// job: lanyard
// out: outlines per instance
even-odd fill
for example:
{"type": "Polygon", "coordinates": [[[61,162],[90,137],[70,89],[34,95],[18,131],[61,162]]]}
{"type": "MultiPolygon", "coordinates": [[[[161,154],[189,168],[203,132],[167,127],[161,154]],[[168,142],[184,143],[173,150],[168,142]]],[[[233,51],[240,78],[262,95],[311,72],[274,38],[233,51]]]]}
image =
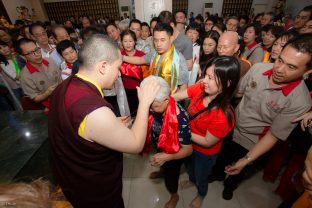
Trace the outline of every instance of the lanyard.
{"type": "Polygon", "coordinates": [[[14,56],[12,60],[12,61],[14,65],[16,73],[17,76],[20,77],[20,73],[21,71],[19,66],[14,56]]]}

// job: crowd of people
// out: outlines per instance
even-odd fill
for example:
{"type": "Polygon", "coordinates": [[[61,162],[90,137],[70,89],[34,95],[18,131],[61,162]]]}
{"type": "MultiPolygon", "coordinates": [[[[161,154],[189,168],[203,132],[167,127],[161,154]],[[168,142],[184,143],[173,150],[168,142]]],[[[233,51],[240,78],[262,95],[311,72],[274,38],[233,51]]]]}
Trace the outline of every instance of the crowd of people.
{"type": "Polygon", "coordinates": [[[275,192],[280,195],[283,201],[279,207],[312,207],[312,165],[311,137],[307,128],[311,129],[312,51],[312,5],[302,8],[293,21],[279,12],[275,14],[271,12],[258,14],[254,18],[244,15],[239,17],[229,15],[225,18],[206,14],[205,19],[200,15],[188,18],[184,11],[178,11],[174,14],[168,11],[163,11],[148,23],[126,17],[119,21],[92,21],[87,17],[66,20],[62,25],[54,22],[35,22],[27,25],[19,20],[12,31],[0,27],[0,110],[17,110],[19,104],[26,110],[42,109],[49,117],[49,138],[55,177],[68,201],[75,207],[124,207],[122,196],[122,152],[148,154],[154,149],[151,165],[159,167],[159,171],[151,173],[150,179],[163,177],[170,197],[164,207],[175,208],[179,200],[178,188],[185,189],[194,185],[198,190],[190,204],[192,208],[200,208],[208,191],[208,184],[214,181],[224,181],[224,190],[219,196],[226,200],[231,200],[234,192],[241,182],[257,171],[263,169],[263,180],[270,182],[280,181],[275,192]],[[186,167],[189,179],[178,183],[182,164],[186,167]],[[304,184],[293,178],[302,176],[303,167],[307,168],[303,172],[304,184]]]}

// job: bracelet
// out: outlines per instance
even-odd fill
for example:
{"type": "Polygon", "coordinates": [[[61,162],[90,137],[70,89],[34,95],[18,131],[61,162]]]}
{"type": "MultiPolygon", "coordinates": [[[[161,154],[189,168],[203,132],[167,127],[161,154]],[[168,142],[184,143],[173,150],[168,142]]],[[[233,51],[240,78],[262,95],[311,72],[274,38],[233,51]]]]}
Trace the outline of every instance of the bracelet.
{"type": "Polygon", "coordinates": [[[248,162],[248,165],[252,164],[252,157],[250,157],[247,153],[244,157],[244,160],[245,158],[248,162]]]}
{"type": "Polygon", "coordinates": [[[121,56],[122,62],[124,62],[124,55],[121,56]]]}

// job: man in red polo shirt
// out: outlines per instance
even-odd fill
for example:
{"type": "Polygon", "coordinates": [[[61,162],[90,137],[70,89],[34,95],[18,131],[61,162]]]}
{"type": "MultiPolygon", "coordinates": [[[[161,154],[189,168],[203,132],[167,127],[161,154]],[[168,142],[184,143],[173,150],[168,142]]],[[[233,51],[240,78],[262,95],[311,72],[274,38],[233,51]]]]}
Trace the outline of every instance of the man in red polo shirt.
{"type": "Polygon", "coordinates": [[[42,58],[40,47],[37,46],[34,41],[26,38],[21,38],[18,42],[16,49],[18,53],[22,55],[26,58],[27,62],[21,73],[21,80],[20,78],[22,88],[25,94],[36,103],[41,103],[45,106],[48,107],[46,102],[51,94],[58,84],[62,81],[61,76],[61,72],[52,60],[42,58]]]}
{"type": "Polygon", "coordinates": [[[247,73],[241,81],[238,91],[238,96],[242,96],[242,99],[235,111],[235,117],[236,121],[233,136],[233,140],[226,142],[222,148],[212,176],[210,181],[224,179],[225,173],[229,175],[224,182],[223,198],[227,200],[231,199],[234,191],[242,180],[244,180],[250,164],[272,148],[278,140],[286,140],[288,136],[297,124],[291,121],[309,110],[312,104],[308,89],[302,79],[303,76],[312,72],[312,61],[311,57],[312,51],[312,34],[300,36],[288,42],[281,54],[274,64],[266,63],[255,64],[247,73]]]}

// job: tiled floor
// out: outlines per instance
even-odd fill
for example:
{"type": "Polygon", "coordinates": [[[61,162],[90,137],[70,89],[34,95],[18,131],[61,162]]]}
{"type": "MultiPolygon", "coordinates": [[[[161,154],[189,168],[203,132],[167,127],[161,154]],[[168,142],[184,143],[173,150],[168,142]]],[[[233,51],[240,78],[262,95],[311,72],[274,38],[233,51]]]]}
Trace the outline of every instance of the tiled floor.
{"type": "MultiPolygon", "coordinates": [[[[152,180],[148,178],[150,172],[157,170],[159,168],[152,167],[149,163],[149,156],[140,157],[142,156],[124,154],[123,189],[123,196],[126,208],[162,208],[169,198],[169,194],[166,189],[162,179],[158,179],[152,180]]],[[[276,185],[263,182],[261,178],[262,173],[259,173],[254,176],[240,185],[240,187],[234,192],[234,196],[232,200],[228,201],[222,199],[222,194],[223,186],[221,182],[216,182],[209,184],[209,190],[202,207],[221,208],[276,208],[279,204],[281,202],[279,197],[272,192],[276,185]]],[[[183,191],[179,190],[180,199],[177,208],[188,208],[191,201],[196,195],[196,187],[192,187],[183,191]]],[[[180,181],[187,179],[187,175],[184,170],[180,177],[180,181]]]]}

